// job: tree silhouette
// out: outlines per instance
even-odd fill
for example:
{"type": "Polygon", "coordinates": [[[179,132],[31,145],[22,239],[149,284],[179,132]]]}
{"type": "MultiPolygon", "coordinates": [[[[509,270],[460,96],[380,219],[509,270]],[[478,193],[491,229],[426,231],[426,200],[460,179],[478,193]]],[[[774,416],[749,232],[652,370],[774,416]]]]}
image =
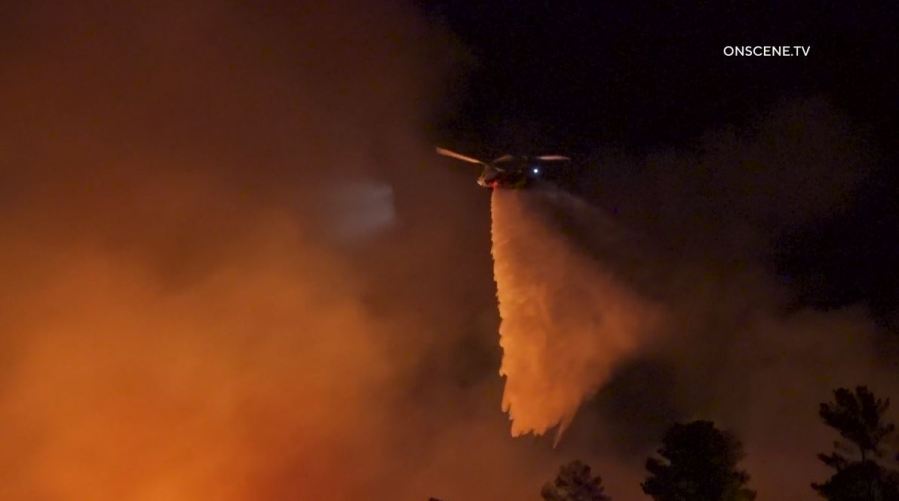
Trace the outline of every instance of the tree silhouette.
{"type": "Polygon", "coordinates": [[[741,443],[730,433],[719,430],[710,421],[694,421],[686,424],[674,424],[664,435],[662,448],[657,451],[661,459],[651,457],[645,462],[650,477],[642,484],[643,491],[657,501],[752,501],[757,494],[745,486],[750,477],[746,472],[737,469],[737,464],[744,456],[741,443]]]}
{"type": "Polygon", "coordinates": [[[604,494],[601,477],[591,475],[591,467],[578,460],[562,465],[556,478],[542,487],[541,495],[545,501],[610,501],[609,497],[604,494]]]}
{"type": "Polygon", "coordinates": [[[819,460],[837,471],[823,484],[812,483],[812,487],[823,498],[835,501],[899,501],[899,472],[889,470],[880,462],[886,454],[885,443],[896,427],[892,424],[885,422],[884,417],[890,403],[889,399],[878,399],[866,386],[857,386],[854,392],[845,388],[834,390],[834,401],[820,404],[819,415],[826,424],[838,431],[844,441],[834,441],[835,451],[829,454],[818,454],[819,460]]]}

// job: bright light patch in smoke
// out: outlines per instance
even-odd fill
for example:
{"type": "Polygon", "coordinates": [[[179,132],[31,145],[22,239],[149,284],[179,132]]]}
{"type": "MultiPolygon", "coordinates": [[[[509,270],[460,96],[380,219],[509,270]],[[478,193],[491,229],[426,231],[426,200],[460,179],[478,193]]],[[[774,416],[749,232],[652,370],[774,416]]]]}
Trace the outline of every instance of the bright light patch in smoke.
{"type": "Polygon", "coordinates": [[[332,231],[339,239],[352,241],[369,237],[391,225],[395,219],[394,195],[391,186],[380,182],[356,180],[342,183],[336,186],[329,200],[329,211],[333,219],[332,231]]]}
{"type": "Polygon", "coordinates": [[[494,190],[492,197],[492,228],[494,269],[501,321],[500,342],[503,352],[500,374],[506,377],[502,406],[512,421],[511,434],[516,436],[528,433],[541,434],[560,424],[557,439],[573,418],[580,404],[594,393],[609,377],[616,364],[640,346],[656,316],[655,308],[640,298],[598,262],[591,259],[555,230],[540,213],[539,191],[494,190]]]}

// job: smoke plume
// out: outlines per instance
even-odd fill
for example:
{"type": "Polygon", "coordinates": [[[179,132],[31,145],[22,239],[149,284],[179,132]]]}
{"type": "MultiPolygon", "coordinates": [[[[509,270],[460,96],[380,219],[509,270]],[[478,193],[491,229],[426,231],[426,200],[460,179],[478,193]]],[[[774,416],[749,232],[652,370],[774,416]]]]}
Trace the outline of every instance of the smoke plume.
{"type": "MultiPolygon", "coordinates": [[[[617,223],[651,237],[650,247],[658,249],[644,266],[652,280],[635,275],[632,281],[664,307],[665,316],[658,333],[630,360],[624,361],[573,422],[560,447],[575,454],[588,442],[596,455],[613,455],[638,472],[666,429],[674,420],[711,419],[723,428],[734,430],[747,449],[746,465],[761,499],[811,499],[810,482],[825,479],[830,472],[814,455],[829,449],[837,435],[821,423],[816,410],[836,387],[866,384],[879,394],[894,397],[899,393],[895,341],[862,304],[826,311],[801,306],[790,283],[774,273],[771,257],[791,242],[783,234],[840,211],[864,195],[860,187],[875,164],[876,155],[857,128],[824,100],[789,101],[764,113],[747,126],[711,132],[690,149],[626,158],[609,156],[597,163],[594,199],[613,210],[617,223]]],[[[616,498],[642,499],[638,484],[630,484],[611,491],[616,498]]]]}
{"type": "MultiPolygon", "coordinates": [[[[436,482],[409,482],[416,469],[409,458],[425,453],[427,443],[394,454],[404,440],[393,424],[418,408],[409,391],[424,354],[454,340],[461,323],[435,318],[449,296],[442,263],[453,260],[445,240],[470,214],[446,190],[423,197],[419,187],[445,185],[448,175],[428,165],[431,143],[421,132],[430,107],[431,83],[443,65],[427,58],[432,36],[410,11],[387,2],[271,3],[263,7],[205,1],[139,3],[90,1],[72,5],[25,1],[8,6],[0,23],[3,52],[0,67],[0,210],[0,460],[0,498],[20,500],[200,500],[303,499],[426,498],[436,482]],[[435,211],[443,215],[443,232],[430,229],[435,211]]],[[[419,431],[440,418],[421,414],[405,428],[419,431]]]]}

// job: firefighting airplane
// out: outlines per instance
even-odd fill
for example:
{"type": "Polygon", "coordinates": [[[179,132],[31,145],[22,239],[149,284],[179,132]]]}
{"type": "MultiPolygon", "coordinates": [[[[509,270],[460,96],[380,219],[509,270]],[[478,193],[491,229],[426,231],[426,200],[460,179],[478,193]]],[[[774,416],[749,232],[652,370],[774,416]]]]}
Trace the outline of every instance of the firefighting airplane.
{"type": "Polygon", "coordinates": [[[540,176],[542,169],[540,162],[547,162],[570,161],[569,157],[558,155],[543,155],[532,157],[506,154],[490,162],[485,162],[438,146],[435,151],[441,155],[477,165],[482,166],[482,172],[477,180],[478,185],[487,188],[522,188],[526,186],[532,181],[540,176]]]}

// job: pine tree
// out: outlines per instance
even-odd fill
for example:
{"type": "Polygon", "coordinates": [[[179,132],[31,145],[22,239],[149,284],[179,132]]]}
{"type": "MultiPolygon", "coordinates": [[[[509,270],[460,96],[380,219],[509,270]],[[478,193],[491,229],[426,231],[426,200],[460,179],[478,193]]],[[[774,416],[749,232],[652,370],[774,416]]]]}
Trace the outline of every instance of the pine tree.
{"type": "Polygon", "coordinates": [[[561,467],[557,476],[553,481],[545,484],[541,491],[542,498],[546,501],[610,501],[609,497],[604,494],[604,489],[600,476],[591,476],[591,468],[579,460],[575,460],[561,467]]]}
{"type": "Polygon", "coordinates": [[[899,501],[899,473],[886,468],[881,462],[886,455],[885,444],[896,428],[893,424],[885,422],[884,417],[890,403],[888,399],[878,399],[866,386],[857,386],[854,392],[845,388],[834,390],[834,401],[820,404],[819,415],[826,424],[837,431],[844,440],[834,442],[834,452],[818,455],[819,459],[836,472],[823,484],[812,483],[812,487],[823,498],[834,501],[899,501]]]}
{"type": "Polygon", "coordinates": [[[750,477],[745,471],[737,469],[737,465],[744,456],[741,444],[732,434],[720,431],[710,421],[695,421],[687,424],[675,424],[664,435],[662,448],[657,451],[661,459],[652,457],[647,460],[646,467],[650,475],[642,485],[643,491],[657,501],[752,501],[757,493],[745,487],[750,477]]]}

